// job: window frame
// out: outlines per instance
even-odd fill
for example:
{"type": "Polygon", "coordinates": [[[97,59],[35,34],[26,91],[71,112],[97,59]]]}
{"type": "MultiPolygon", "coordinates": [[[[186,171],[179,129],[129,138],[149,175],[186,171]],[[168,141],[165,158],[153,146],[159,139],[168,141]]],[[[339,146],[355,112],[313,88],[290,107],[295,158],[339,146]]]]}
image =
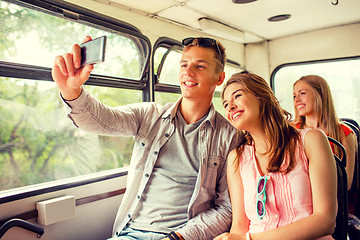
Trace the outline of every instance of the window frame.
{"type": "MultiPolygon", "coordinates": [[[[70,3],[57,0],[5,0],[4,1],[42,12],[69,20],[92,26],[96,25],[99,28],[105,29],[129,38],[136,44],[139,50],[145,57],[143,64],[143,68],[141,72],[140,80],[129,79],[121,77],[114,77],[97,74],[91,74],[85,85],[101,86],[108,87],[130,89],[143,91],[143,98],[145,98],[149,95],[147,86],[149,83],[149,73],[148,75],[151,53],[151,45],[150,40],[135,27],[127,23],[70,3]]],[[[4,61],[0,61],[0,76],[4,77],[21,78],[25,78],[33,80],[38,80],[53,81],[51,75],[51,68],[44,67],[33,65],[16,63],[4,61]]]]}
{"type": "Polygon", "coordinates": [[[161,92],[172,93],[181,94],[181,91],[180,86],[176,86],[171,84],[164,83],[160,83],[158,80],[161,73],[162,68],[166,58],[171,51],[176,50],[180,50],[181,52],[182,47],[181,42],[167,37],[162,37],[158,38],[154,45],[153,49],[152,60],[152,71],[153,75],[152,76],[154,88],[153,95],[152,95],[155,102],[155,93],[156,91],[161,92]],[[154,60],[155,54],[154,54],[159,47],[163,47],[168,49],[164,55],[163,55],[157,71],[155,72],[154,60]]]}
{"type": "MultiPolygon", "coordinates": [[[[98,74],[91,74],[89,80],[84,84],[94,86],[138,90],[142,91],[143,97],[143,101],[149,100],[150,93],[149,68],[150,70],[151,43],[149,38],[141,33],[139,29],[125,22],[109,17],[70,3],[58,0],[3,0],[3,1],[23,7],[31,9],[72,21],[76,21],[89,26],[95,26],[101,29],[105,29],[119,35],[128,37],[135,43],[144,58],[143,58],[141,74],[139,80],[116,77],[106,76],[98,74]]],[[[127,175],[127,167],[120,167],[122,168],[106,170],[89,174],[56,180],[0,191],[0,204],[7,203],[43,194],[76,187],[120,177],[127,175]]],[[[0,60],[0,77],[23,79],[41,81],[53,82],[51,74],[51,68],[36,65],[24,64],[0,60]]]]}
{"type": "Polygon", "coordinates": [[[270,79],[270,86],[271,88],[274,92],[276,95],[275,88],[275,76],[277,72],[281,69],[285,67],[291,66],[295,66],[313,64],[323,63],[336,62],[350,60],[360,60],[360,55],[358,56],[343,57],[337,58],[322,59],[306,61],[292,62],[286,63],[279,65],[271,72],[270,79]]]}
{"type": "MultiPolygon", "coordinates": [[[[280,100],[281,102],[281,96],[277,95],[276,90],[276,88],[275,77],[278,72],[285,67],[298,66],[305,66],[314,64],[331,63],[338,63],[355,60],[360,62],[360,55],[354,55],[356,56],[343,57],[333,58],[321,59],[305,61],[293,62],[285,63],[278,66],[271,72],[270,81],[270,86],[274,93],[276,98],[280,100]]],[[[341,115],[341,111],[337,110],[337,115],[340,119],[345,118],[350,118],[359,121],[357,118],[341,115]]],[[[337,100],[341,99],[339,98],[334,98],[336,94],[333,91],[332,95],[335,107],[336,109],[337,107],[337,100]]],[[[288,109],[284,109],[287,110],[292,116],[291,121],[293,121],[295,117],[295,114],[293,108],[292,110],[288,109]]],[[[331,82],[326,79],[325,79],[328,83],[330,88],[332,88],[332,86],[331,82]]],[[[321,74],[315,73],[313,74],[318,75],[322,76],[321,74]]],[[[302,76],[307,75],[305,72],[302,76]]],[[[307,73],[311,75],[313,73],[307,73]]],[[[292,89],[288,90],[292,92],[292,89]]],[[[355,97],[354,95],[351,96],[355,97]]]]}

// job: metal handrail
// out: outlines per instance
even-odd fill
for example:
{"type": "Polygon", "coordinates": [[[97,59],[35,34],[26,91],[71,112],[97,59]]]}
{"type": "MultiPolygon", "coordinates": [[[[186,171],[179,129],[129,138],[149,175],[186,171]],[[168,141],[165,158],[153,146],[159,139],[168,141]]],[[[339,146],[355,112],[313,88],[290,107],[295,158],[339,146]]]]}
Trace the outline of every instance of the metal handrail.
{"type": "Polygon", "coordinates": [[[43,228],[26,221],[21,219],[13,219],[9,220],[0,227],[0,239],[10,228],[15,227],[19,227],[35,233],[36,233],[38,238],[39,238],[44,234],[44,230],[43,228]]]}

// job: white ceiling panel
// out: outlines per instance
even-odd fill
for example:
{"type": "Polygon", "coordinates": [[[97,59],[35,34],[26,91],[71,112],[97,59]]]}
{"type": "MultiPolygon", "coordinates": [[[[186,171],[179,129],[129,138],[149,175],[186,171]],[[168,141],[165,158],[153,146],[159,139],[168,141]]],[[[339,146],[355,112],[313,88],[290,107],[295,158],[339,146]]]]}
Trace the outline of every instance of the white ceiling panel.
{"type": "Polygon", "coordinates": [[[330,2],[337,0],[259,0],[255,2],[246,4],[235,4],[230,0],[150,0],[146,1],[142,0],[108,0],[128,7],[142,11],[154,17],[158,16],[162,19],[182,24],[195,29],[201,29],[197,19],[202,17],[206,17],[240,30],[245,33],[245,39],[243,43],[260,41],[265,39],[269,40],[294,34],[352,23],[360,22],[360,0],[338,0],[338,5],[334,5],[330,2]],[[269,22],[268,18],[280,14],[291,14],[291,18],[281,22],[269,22]]]}
{"type": "Polygon", "coordinates": [[[179,4],[178,1],[172,0],[149,0],[151,1],[143,0],[111,0],[111,2],[112,2],[126,6],[130,8],[131,8],[142,11],[152,14],[170,7],[176,4],[179,4]]]}
{"type": "Polygon", "coordinates": [[[194,11],[182,6],[175,6],[159,12],[158,11],[157,15],[163,18],[169,19],[175,22],[183,24],[192,27],[190,28],[200,29],[200,27],[198,21],[199,17],[200,18],[205,16],[196,11],[194,11]]]}
{"type": "Polygon", "coordinates": [[[339,0],[339,4],[335,6],[331,4],[330,0],[268,0],[259,0],[255,2],[247,4],[235,4],[230,0],[223,1],[219,0],[189,0],[186,4],[194,9],[198,9],[206,13],[211,17],[222,21],[242,30],[248,31],[267,39],[271,39],[284,36],[291,34],[309,31],[314,29],[330,27],[348,23],[356,21],[360,21],[360,0],[349,0],[343,1],[339,0]],[[282,22],[268,22],[267,19],[278,14],[291,14],[291,18],[282,22]]]}

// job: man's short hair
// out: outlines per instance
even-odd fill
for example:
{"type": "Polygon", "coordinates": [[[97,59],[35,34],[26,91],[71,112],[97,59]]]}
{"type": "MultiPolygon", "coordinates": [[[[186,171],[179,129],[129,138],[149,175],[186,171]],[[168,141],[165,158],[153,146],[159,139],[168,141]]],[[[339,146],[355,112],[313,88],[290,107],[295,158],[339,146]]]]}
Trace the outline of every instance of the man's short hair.
{"type": "Polygon", "coordinates": [[[217,61],[216,72],[222,72],[224,71],[224,67],[226,60],[225,48],[224,47],[220,42],[214,39],[210,38],[196,37],[198,38],[191,37],[190,38],[186,38],[182,40],[183,50],[186,51],[193,46],[194,46],[213,49],[215,54],[215,58],[217,61]]]}

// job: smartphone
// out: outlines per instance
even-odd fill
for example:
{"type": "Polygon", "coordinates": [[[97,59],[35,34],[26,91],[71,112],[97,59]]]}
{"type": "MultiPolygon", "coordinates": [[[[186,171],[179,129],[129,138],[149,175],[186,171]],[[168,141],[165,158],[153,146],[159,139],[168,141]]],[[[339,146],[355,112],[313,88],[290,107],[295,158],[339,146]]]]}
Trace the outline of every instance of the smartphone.
{"type": "Polygon", "coordinates": [[[83,43],[80,45],[81,49],[81,67],[84,67],[85,65],[92,64],[100,63],[105,61],[105,53],[107,36],[102,36],[100,37],[92,40],[88,42],[83,43]]]}

